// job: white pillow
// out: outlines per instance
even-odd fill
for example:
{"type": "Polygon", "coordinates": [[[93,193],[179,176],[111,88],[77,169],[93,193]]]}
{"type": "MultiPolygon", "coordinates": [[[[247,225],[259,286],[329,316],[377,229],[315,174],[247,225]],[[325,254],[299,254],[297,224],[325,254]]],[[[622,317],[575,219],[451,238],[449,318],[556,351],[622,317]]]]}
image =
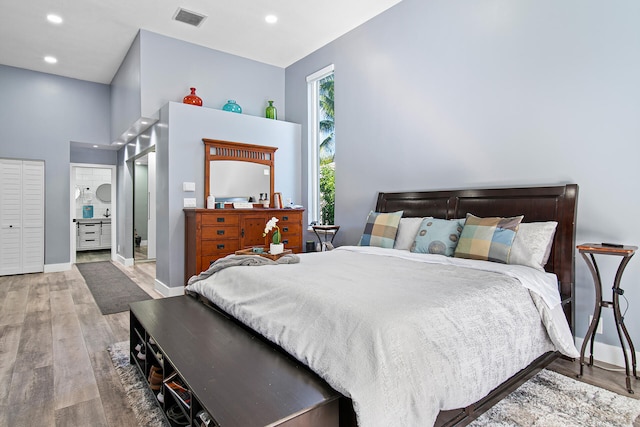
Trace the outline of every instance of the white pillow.
{"type": "Polygon", "coordinates": [[[555,221],[547,222],[521,223],[519,227],[513,242],[509,259],[507,264],[513,264],[529,266],[537,269],[543,271],[550,255],[553,239],[557,225],[555,221]]]}
{"type": "Polygon", "coordinates": [[[410,217],[404,218],[403,216],[400,220],[394,245],[394,249],[409,250],[413,244],[423,219],[422,217],[410,217]]]}

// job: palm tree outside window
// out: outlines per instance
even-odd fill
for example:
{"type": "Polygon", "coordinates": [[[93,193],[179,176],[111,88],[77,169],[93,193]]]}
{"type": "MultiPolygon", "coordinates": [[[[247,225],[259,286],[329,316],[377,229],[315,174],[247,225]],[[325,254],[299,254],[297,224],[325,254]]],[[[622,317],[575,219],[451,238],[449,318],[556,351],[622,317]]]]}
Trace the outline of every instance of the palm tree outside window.
{"type": "Polygon", "coordinates": [[[334,80],[333,65],[315,73],[307,78],[309,90],[309,206],[309,218],[311,222],[323,224],[334,224],[335,218],[335,156],[336,146],[335,142],[334,107],[334,80]]]}

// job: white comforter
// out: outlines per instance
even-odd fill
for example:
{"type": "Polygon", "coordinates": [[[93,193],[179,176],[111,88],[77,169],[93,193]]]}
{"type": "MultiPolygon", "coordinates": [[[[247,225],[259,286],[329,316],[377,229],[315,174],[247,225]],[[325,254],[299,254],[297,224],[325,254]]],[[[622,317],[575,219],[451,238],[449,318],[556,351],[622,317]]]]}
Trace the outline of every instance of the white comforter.
{"type": "Polygon", "coordinates": [[[571,357],[579,356],[560,307],[554,277],[527,267],[507,266],[481,261],[457,260],[440,256],[417,255],[402,251],[375,248],[343,247],[330,252],[303,254],[299,264],[252,267],[231,267],[190,285],[187,289],[203,295],[244,323],[279,345],[322,377],[339,392],[352,399],[359,426],[432,426],[439,411],[463,407],[475,402],[546,351],[557,350],[571,357]]]}

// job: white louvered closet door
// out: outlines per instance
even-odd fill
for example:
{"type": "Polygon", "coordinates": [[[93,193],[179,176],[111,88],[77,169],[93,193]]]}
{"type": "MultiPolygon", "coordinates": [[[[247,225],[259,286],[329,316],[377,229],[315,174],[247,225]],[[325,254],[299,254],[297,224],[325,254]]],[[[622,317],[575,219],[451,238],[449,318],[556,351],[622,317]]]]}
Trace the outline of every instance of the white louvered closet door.
{"type": "Polygon", "coordinates": [[[40,272],[44,270],[44,162],[0,159],[0,275],[40,272]]]}

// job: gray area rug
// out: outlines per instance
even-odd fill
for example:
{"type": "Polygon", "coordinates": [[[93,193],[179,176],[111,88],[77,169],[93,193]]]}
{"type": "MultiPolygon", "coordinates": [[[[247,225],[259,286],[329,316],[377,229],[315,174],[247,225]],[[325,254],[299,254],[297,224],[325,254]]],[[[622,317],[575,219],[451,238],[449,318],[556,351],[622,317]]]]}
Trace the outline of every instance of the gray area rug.
{"type": "Polygon", "coordinates": [[[129,303],[151,299],[151,297],[139,287],[125,274],[110,262],[106,261],[104,262],[96,262],[76,264],[77,268],[85,279],[86,283],[103,315],[121,312],[129,310],[129,303]]]}
{"type": "Polygon", "coordinates": [[[141,374],[136,366],[130,364],[129,349],[129,342],[126,341],[113,344],[108,349],[115,368],[122,382],[129,405],[132,409],[140,427],[170,427],[163,414],[152,391],[148,388],[146,380],[141,374]]]}
{"type": "Polygon", "coordinates": [[[538,427],[614,427],[631,426],[640,413],[640,401],[589,385],[549,370],[543,370],[525,383],[472,423],[472,427],[496,426],[513,427],[527,426],[538,427]]]}
{"type": "MultiPolygon", "coordinates": [[[[631,426],[640,413],[640,401],[583,383],[549,370],[543,370],[472,423],[471,427],[614,427],[631,426]]],[[[163,426],[167,425],[153,395],[146,385],[146,380],[141,376],[136,367],[129,364],[129,342],[121,342],[112,345],[109,349],[114,365],[119,374],[126,391],[128,401],[135,413],[140,426],[163,426]]]]}

